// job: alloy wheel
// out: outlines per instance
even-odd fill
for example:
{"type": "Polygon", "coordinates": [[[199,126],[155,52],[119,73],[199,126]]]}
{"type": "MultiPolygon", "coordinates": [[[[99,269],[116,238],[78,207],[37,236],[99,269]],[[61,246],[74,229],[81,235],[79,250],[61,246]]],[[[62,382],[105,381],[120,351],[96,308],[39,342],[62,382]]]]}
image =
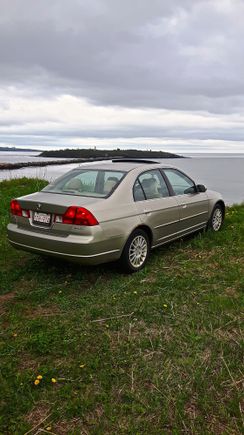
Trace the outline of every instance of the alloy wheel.
{"type": "Polygon", "coordinates": [[[222,224],[223,220],[223,215],[222,210],[218,207],[214,210],[212,218],[212,227],[214,231],[218,231],[220,228],[222,224]]]}
{"type": "Polygon", "coordinates": [[[141,235],[137,235],[132,241],[129,248],[129,260],[131,264],[134,268],[138,268],[142,266],[146,259],[148,250],[148,244],[146,239],[141,235]]]}

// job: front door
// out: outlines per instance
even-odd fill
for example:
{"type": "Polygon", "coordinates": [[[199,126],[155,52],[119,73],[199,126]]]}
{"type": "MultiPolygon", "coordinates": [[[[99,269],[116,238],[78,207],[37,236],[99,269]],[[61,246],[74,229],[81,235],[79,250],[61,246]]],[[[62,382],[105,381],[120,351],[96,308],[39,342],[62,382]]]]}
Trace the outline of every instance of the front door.
{"type": "Polygon", "coordinates": [[[204,192],[197,192],[195,184],[192,180],[180,171],[175,169],[164,169],[164,172],[168,179],[170,183],[175,194],[175,198],[176,198],[179,205],[180,221],[180,230],[183,232],[189,230],[193,230],[204,225],[208,219],[208,210],[209,206],[207,194],[204,192]]]}

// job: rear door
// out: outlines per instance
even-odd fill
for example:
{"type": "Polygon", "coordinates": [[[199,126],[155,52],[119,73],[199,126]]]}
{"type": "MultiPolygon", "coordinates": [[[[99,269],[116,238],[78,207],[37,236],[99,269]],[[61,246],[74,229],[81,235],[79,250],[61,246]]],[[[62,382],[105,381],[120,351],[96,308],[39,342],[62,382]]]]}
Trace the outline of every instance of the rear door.
{"type": "Polygon", "coordinates": [[[153,245],[157,245],[170,238],[179,231],[180,220],[179,213],[179,206],[175,197],[171,196],[163,176],[160,171],[156,169],[143,172],[136,180],[133,191],[135,203],[137,211],[141,218],[142,222],[151,228],[153,235],[153,245]]]}
{"type": "Polygon", "coordinates": [[[190,230],[199,227],[208,221],[208,210],[209,204],[207,194],[204,192],[197,192],[195,184],[190,178],[180,171],[176,169],[164,169],[164,173],[166,176],[172,188],[176,198],[179,205],[180,219],[180,229],[183,233],[184,230],[190,230]]]}

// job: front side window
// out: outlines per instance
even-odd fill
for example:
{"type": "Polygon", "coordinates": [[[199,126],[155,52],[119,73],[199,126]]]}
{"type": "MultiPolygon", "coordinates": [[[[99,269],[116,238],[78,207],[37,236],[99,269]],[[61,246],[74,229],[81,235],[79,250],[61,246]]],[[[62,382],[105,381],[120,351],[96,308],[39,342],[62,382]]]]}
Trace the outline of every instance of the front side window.
{"type": "Polygon", "coordinates": [[[89,196],[94,197],[107,197],[115,190],[125,173],[121,171],[98,170],[86,169],[78,170],[67,174],[62,177],[55,182],[50,184],[43,189],[44,191],[54,193],[61,193],[69,195],[89,196]]]}
{"type": "Polygon", "coordinates": [[[162,175],[159,170],[153,170],[142,173],[138,178],[134,186],[134,197],[135,201],[138,201],[146,199],[153,199],[165,197],[169,197],[169,192],[166,184],[162,175]]]}
{"type": "Polygon", "coordinates": [[[173,169],[164,169],[164,172],[166,175],[176,195],[180,195],[184,194],[193,193],[195,192],[195,185],[191,179],[184,174],[177,170],[173,169]]]}

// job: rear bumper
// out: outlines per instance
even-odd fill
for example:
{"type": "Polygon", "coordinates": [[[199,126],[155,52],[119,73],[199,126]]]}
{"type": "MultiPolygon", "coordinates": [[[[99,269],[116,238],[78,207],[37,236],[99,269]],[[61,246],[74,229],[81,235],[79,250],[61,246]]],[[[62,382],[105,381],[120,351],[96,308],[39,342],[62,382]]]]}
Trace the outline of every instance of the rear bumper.
{"type": "Polygon", "coordinates": [[[120,257],[123,244],[123,241],[121,237],[115,238],[111,238],[108,240],[96,241],[96,236],[88,236],[74,235],[72,234],[66,237],[60,237],[49,234],[45,234],[29,231],[19,227],[15,224],[10,223],[7,228],[8,240],[13,247],[38,254],[56,257],[86,265],[94,265],[116,260],[120,257]]]}

